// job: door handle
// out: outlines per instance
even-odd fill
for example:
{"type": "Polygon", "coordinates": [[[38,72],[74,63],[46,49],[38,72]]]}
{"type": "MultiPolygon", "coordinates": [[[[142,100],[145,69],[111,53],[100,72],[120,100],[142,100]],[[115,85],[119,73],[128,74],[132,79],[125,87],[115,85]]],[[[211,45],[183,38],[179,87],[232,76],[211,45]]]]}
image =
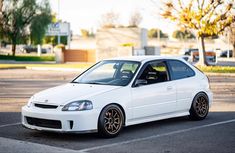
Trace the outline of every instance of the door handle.
{"type": "Polygon", "coordinates": [[[168,90],[172,90],[172,86],[168,86],[167,89],[168,90]]]}

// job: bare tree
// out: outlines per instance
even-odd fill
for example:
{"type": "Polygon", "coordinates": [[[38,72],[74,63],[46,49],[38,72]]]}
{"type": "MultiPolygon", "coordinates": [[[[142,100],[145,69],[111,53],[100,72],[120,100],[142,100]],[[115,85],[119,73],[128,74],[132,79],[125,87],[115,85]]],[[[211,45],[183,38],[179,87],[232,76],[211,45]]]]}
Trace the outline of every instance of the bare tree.
{"type": "Polygon", "coordinates": [[[138,11],[136,11],[132,14],[131,15],[129,21],[129,26],[132,27],[138,27],[141,22],[143,18],[140,12],[138,11]]]}
{"type": "Polygon", "coordinates": [[[119,22],[119,14],[112,11],[111,11],[109,12],[108,12],[102,15],[101,23],[101,27],[106,28],[112,28],[117,26],[119,22]]]}

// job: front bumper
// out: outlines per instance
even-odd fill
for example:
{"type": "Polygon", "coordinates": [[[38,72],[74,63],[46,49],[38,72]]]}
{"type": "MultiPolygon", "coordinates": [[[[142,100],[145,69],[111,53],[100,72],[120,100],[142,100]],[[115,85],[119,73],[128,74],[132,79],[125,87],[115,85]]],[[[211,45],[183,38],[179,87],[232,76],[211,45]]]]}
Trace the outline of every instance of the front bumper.
{"type": "Polygon", "coordinates": [[[23,126],[24,126],[31,129],[40,130],[50,131],[65,132],[77,132],[81,133],[86,132],[90,132],[97,131],[97,126],[99,114],[100,111],[96,109],[85,111],[79,111],[69,112],[63,111],[56,109],[51,110],[47,109],[43,109],[31,108],[25,106],[23,107],[22,108],[22,122],[23,126]],[[38,119],[39,122],[44,121],[48,121],[45,123],[49,124],[53,124],[54,122],[50,122],[52,121],[56,121],[55,123],[56,123],[60,122],[62,124],[59,128],[52,125],[53,126],[43,126],[46,124],[33,124],[32,120],[28,120],[29,118],[32,119],[35,123],[38,119]]]}

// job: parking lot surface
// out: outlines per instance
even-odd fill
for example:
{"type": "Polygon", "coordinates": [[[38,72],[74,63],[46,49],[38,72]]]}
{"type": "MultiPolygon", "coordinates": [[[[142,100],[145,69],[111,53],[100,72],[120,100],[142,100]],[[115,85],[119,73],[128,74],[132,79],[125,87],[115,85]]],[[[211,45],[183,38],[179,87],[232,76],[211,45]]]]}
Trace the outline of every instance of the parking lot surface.
{"type": "Polygon", "coordinates": [[[235,152],[235,76],[210,76],[211,85],[214,95],[214,100],[208,116],[204,121],[192,121],[185,117],[181,117],[132,126],[124,128],[120,135],[116,138],[110,139],[103,139],[98,137],[97,134],[77,134],[55,133],[35,131],[23,128],[20,123],[21,118],[20,113],[21,106],[25,105],[30,96],[34,93],[44,89],[62,84],[70,81],[80,73],[78,72],[41,71],[23,70],[20,69],[16,70],[0,70],[0,152],[4,153],[11,152],[19,153],[46,152],[51,152],[55,153],[66,152],[70,153],[79,152],[103,153],[106,152],[137,152],[141,153],[145,152],[162,153],[218,153],[231,153],[235,152]]]}

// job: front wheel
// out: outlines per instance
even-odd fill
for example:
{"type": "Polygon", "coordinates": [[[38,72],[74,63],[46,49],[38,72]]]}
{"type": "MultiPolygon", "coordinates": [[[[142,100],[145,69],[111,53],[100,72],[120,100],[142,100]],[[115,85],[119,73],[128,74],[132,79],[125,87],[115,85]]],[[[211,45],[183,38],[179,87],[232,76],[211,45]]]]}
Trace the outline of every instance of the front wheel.
{"type": "Polygon", "coordinates": [[[114,105],[107,105],[102,111],[99,117],[98,124],[98,131],[100,136],[108,138],[115,137],[119,134],[122,128],[124,121],[124,116],[122,111],[118,106],[114,105]]]}
{"type": "Polygon", "coordinates": [[[190,109],[190,113],[189,117],[194,120],[203,120],[207,115],[209,111],[209,103],[207,95],[204,93],[201,93],[197,94],[194,98],[190,109]]]}

